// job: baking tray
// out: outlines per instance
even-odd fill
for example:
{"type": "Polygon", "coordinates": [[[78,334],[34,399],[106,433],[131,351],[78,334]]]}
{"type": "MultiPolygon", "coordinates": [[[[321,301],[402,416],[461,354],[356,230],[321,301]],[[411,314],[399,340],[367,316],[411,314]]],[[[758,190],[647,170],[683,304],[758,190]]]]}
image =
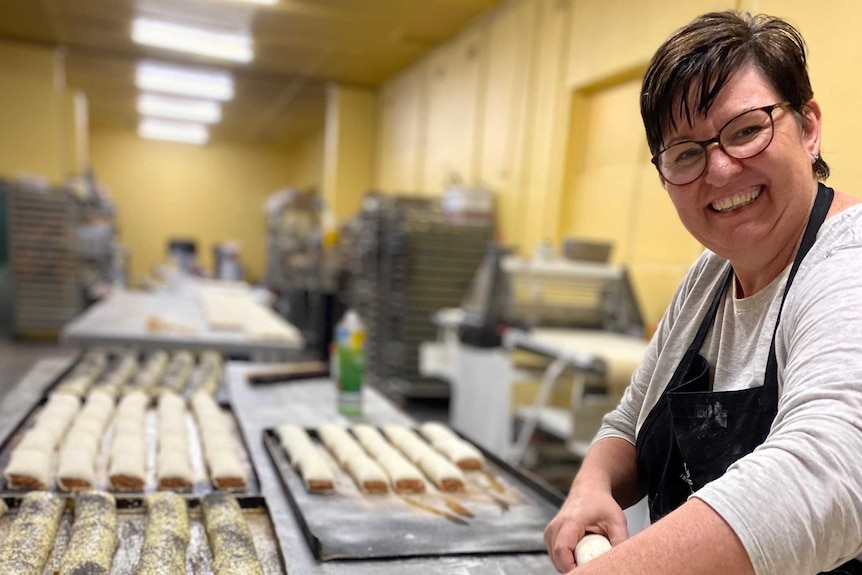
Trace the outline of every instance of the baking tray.
{"type": "MultiPolygon", "coordinates": [[[[563,501],[561,494],[520,472],[477,445],[486,458],[486,472],[466,472],[467,490],[459,494],[443,494],[432,488],[428,493],[419,495],[378,494],[372,495],[361,493],[347,474],[339,470],[334,493],[310,494],[293,468],[273,428],[263,431],[263,440],[306,539],[316,557],[322,561],[341,559],[369,559],[476,554],[546,552],[543,534],[545,526],[554,517],[563,501]]],[[[317,441],[315,429],[307,432],[317,441]]]]}
{"type": "MultiPolygon", "coordinates": [[[[242,495],[260,495],[260,483],[249,455],[248,444],[231,406],[225,399],[226,395],[221,388],[216,395],[216,400],[226,415],[226,419],[240,445],[239,456],[247,478],[246,489],[230,492],[242,495]]],[[[189,410],[186,421],[194,483],[189,495],[202,496],[214,490],[206,470],[200,439],[194,417],[189,410]]],[[[70,372],[71,367],[51,385],[42,397],[9,435],[0,441],[0,472],[6,468],[12,451],[26,431],[32,427],[38,414],[47,401],[48,396],[62,379],[64,375],[70,372]]],[[[148,448],[147,476],[144,489],[139,495],[158,491],[155,466],[157,443],[157,409],[153,406],[148,409],[146,420],[146,441],[148,448]]],[[[110,492],[116,495],[137,495],[133,492],[116,492],[111,489],[107,474],[109,449],[113,438],[114,423],[112,418],[102,438],[100,451],[96,465],[96,483],[94,488],[110,492]]],[[[27,490],[8,489],[5,477],[0,473],[0,496],[11,496],[27,490]]],[[[52,476],[49,491],[61,492],[56,484],[56,477],[52,476]]]]}
{"type": "MultiPolygon", "coordinates": [[[[109,575],[131,575],[135,570],[141,551],[146,524],[146,511],[141,497],[117,496],[118,524],[118,545],[109,575]]],[[[268,507],[264,498],[257,496],[235,496],[242,509],[253,538],[257,554],[265,575],[286,575],[285,561],[279,546],[268,507]]],[[[189,509],[190,540],[186,556],[186,573],[198,575],[213,575],[211,553],[200,511],[200,497],[185,496],[189,509]]],[[[57,533],[52,554],[43,572],[52,573],[57,568],[69,542],[73,517],[73,502],[67,501],[67,509],[62,518],[57,533]]],[[[10,509],[0,520],[0,542],[4,539],[16,514],[22,495],[3,497],[10,509]]]]}

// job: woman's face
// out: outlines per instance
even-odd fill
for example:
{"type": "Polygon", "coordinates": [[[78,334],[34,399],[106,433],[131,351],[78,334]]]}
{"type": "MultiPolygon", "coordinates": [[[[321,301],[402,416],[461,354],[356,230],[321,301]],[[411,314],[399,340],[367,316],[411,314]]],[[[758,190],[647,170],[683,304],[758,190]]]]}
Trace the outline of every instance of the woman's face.
{"type": "MultiPolygon", "coordinates": [[[[795,242],[804,228],[817,186],[812,172],[813,154],[819,153],[820,113],[817,103],[811,100],[802,121],[784,106],[773,110],[774,136],[768,147],[758,155],[742,160],[732,158],[716,145],[709,145],[706,155],[707,169],[696,181],[682,186],[664,183],[684,226],[707,248],[732,261],[743,257],[750,261],[753,254],[768,261],[790,242],[795,242]]],[[[747,65],[733,75],[719,93],[706,117],[696,116],[692,127],[683,119],[677,118],[676,129],[666,135],[664,145],[687,140],[701,141],[713,138],[729,120],[746,111],[778,103],[783,101],[755,65],[747,65]]]]}

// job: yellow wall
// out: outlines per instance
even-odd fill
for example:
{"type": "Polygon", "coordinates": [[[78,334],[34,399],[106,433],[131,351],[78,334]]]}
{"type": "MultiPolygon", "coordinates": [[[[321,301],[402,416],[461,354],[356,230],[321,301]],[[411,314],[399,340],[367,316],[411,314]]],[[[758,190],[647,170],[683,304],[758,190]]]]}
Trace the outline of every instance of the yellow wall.
{"type": "Polygon", "coordinates": [[[777,14],[798,25],[809,43],[811,79],[824,112],[824,156],[833,168],[832,185],[862,196],[862,163],[855,161],[856,142],[862,130],[862,85],[847,65],[862,58],[862,44],[846,40],[858,34],[852,26],[862,15],[862,5],[852,0],[835,0],[825,4],[791,0],[511,0],[474,23],[455,38],[386,83],[381,89],[376,185],[384,191],[440,194],[448,176],[457,175],[469,185],[488,186],[496,194],[501,237],[528,255],[543,238],[558,242],[568,236],[599,238],[615,243],[614,260],[628,265],[648,324],[655,324],[688,266],[702,249],[683,228],[650,163],[637,102],[640,78],[654,50],[671,32],[704,11],[738,9],[777,14]]]}
{"type": "Polygon", "coordinates": [[[241,257],[250,280],[261,277],[265,268],[265,220],[262,206],[265,199],[278,188],[297,185],[294,175],[298,172],[293,154],[281,148],[243,144],[216,143],[202,147],[141,139],[134,132],[97,128],[92,131],[90,146],[93,166],[98,180],[107,186],[117,205],[120,242],[131,249],[131,279],[134,284],[155,265],[165,263],[168,237],[189,237],[197,240],[200,263],[212,270],[212,246],[226,241],[239,240],[241,247],[241,257]]]}
{"type": "Polygon", "coordinates": [[[331,84],[327,92],[327,104],[324,142],[322,194],[327,207],[324,216],[324,227],[326,231],[334,231],[342,223],[357,212],[365,193],[372,187],[372,173],[374,169],[377,96],[375,92],[363,89],[331,84]]]}
{"type": "Polygon", "coordinates": [[[4,41],[0,41],[0,176],[14,176],[25,174],[39,176],[58,184],[69,173],[67,127],[67,109],[64,81],[64,62],[60,52],[46,47],[4,41]]]}

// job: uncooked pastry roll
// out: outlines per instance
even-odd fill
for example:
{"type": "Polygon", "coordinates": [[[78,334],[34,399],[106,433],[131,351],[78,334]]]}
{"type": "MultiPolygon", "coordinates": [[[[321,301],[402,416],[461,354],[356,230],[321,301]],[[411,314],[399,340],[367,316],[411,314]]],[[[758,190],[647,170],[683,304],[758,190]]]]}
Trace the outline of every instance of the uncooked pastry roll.
{"type": "Polygon", "coordinates": [[[333,490],[335,485],[334,475],[325,457],[318,447],[310,443],[293,461],[293,465],[300,474],[307,489],[312,492],[329,491],[333,490]]]}
{"type": "Polygon", "coordinates": [[[378,463],[384,470],[388,476],[393,489],[397,492],[409,492],[413,493],[424,492],[426,488],[426,482],[421,472],[411,463],[405,458],[394,450],[392,450],[376,459],[378,463]]]}
{"type": "Polygon", "coordinates": [[[419,460],[418,465],[433,483],[442,491],[450,492],[455,491],[460,491],[464,489],[465,479],[463,474],[460,469],[448,460],[438,453],[430,451],[419,460]]]}
{"type": "Polygon", "coordinates": [[[33,449],[48,452],[52,452],[56,444],[54,440],[54,435],[44,429],[34,427],[27,431],[14,449],[33,449]]]}
{"type": "Polygon", "coordinates": [[[74,501],[74,521],[71,531],[71,538],[56,574],[61,575],[110,575],[113,558],[118,544],[116,502],[112,495],[96,491],[79,494],[74,501]]]}
{"type": "Polygon", "coordinates": [[[420,425],[419,428],[420,433],[432,444],[438,441],[451,440],[460,440],[460,437],[448,426],[439,422],[432,421],[430,422],[426,422],[420,425]]]}
{"type": "Polygon", "coordinates": [[[375,460],[380,460],[380,458],[392,452],[397,453],[395,449],[383,436],[376,428],[366,424],[360,424],[355,426],[351,429],[361,445],[375,460]]]}
{"type": "Polygon", "coordinates": [[[167,445],[161,444],[157,458],[157,471],[159,486],[160,489],[179,490],[185,491],[190,490],[193,486],[193,478],[191,466],[189,459],[188,451],[184,448],[174,449],[167,445]]]}
{"type": "Polygon", "coordinates": [[[445,457],[457,465],[462,469],[469,470],[474,470],[481,469],[484,464],[484,457],[480,451],[466,441],[457,438],[453,440],[447,440],[435,441],[433,444],[434,448],[441,452],[445,457]]]}
{"type": "Polygon", "coordinates": [[[65,508],[65,498],[46,491],[34,491],[25,495],[5,538],[0,544],[0,573],[7,575],[41,575],[45,564],[49,558],[54,545],[54,541],[61,518],[65,508]]]}
{"type": "Polygon", "coordinates": [[[19,449],[12,452],[9,462],[4,470],[4,475],[7,481],[7,486],[12,489],[44,489],[48,487],[54,459],[53,452],[35,449],[19,449]]]}
{"type": "Polygon", "coordinates": [[[186,553],[190,538],[188,514],[186,504],[183,498],[175,493],[166,491],[149,494],[145,499],[147,510],[147,523],[139,562],[134,575],[185,575],[186,553]]]}
{"type": "Polygon", "coordinates": [[[430,453],[435,453],[433,448],[411,430],[402,426],[394,426],[396,427],[384,428],[384,431],[391,442],[412,462],[417,465],[421,459],[430,453]]]}
{"type": "Polygon", "coordinates": [[[292,465],[296,465],[295,461],[302,451],[309,449],[313,444],[308,434],[302,427],[292,424],[284,424],[279,426],[275,430],[281,444],[287,453],[292,465]]]}
{"type": "Polygon", "coordinates": [[[323,442],[332,454],[339,466],[346,469],[347,462],[354,454],[359,453],[364,454],[361,447],[345,429],[333,424],[324,424],[318,428],[318,434],[323,442]]]}
{"type": "Polygon", "coordinates": [[[219,489],[232,490],[244,490],[246,487],[246,481],[245,472],[235,450],[219,450],[219,451],[208,453],[206,458],[207,466],[209,470],[212,483],[219,489]]]}
{"type": "Polygon", "coordinates": [[[64,491],[75,491],[92,488],[95,480],[95,454],[87,448],[80,448],[74,445],[67,445],[60,450],[57,473],[57,484],[64,491]]]}
{"type": "Polygon", "coordinates": [[[215,492],[204,497],[202,504],[203,520],[213,557],[212,567],[214,575],[263,575],[263,570],[256,553],[252,536],[244,516],[235,498],[225,493],[215,492]]]}
{"type": "Polygon", "coordinates": [[[383,493],[388,491],[388,478],[386,474],[380,466],[366,454],[360,450],[356,450],[346,459],[345,468],[361,490],[367,493],[383,493]]]}
{"type": "Polygon", "coordinates": [[[117,491],[126,492],[141,492],[144,488],[146,475],[145,448],[131,446],[127,449],[120,450],[112,455],[109,470],[109,478],[112,488],[117,491]]]}

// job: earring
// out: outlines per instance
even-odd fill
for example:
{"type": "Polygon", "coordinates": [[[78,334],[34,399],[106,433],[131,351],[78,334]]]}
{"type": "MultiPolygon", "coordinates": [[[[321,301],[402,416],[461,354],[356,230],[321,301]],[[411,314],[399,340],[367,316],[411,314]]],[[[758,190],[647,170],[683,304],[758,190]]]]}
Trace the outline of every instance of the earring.
{"type": "Polygon", "coordinates": [[[810,154],[815,163],[816,162],[820,159],[819,153],[814,152],[810,152],[810,154]]]}

